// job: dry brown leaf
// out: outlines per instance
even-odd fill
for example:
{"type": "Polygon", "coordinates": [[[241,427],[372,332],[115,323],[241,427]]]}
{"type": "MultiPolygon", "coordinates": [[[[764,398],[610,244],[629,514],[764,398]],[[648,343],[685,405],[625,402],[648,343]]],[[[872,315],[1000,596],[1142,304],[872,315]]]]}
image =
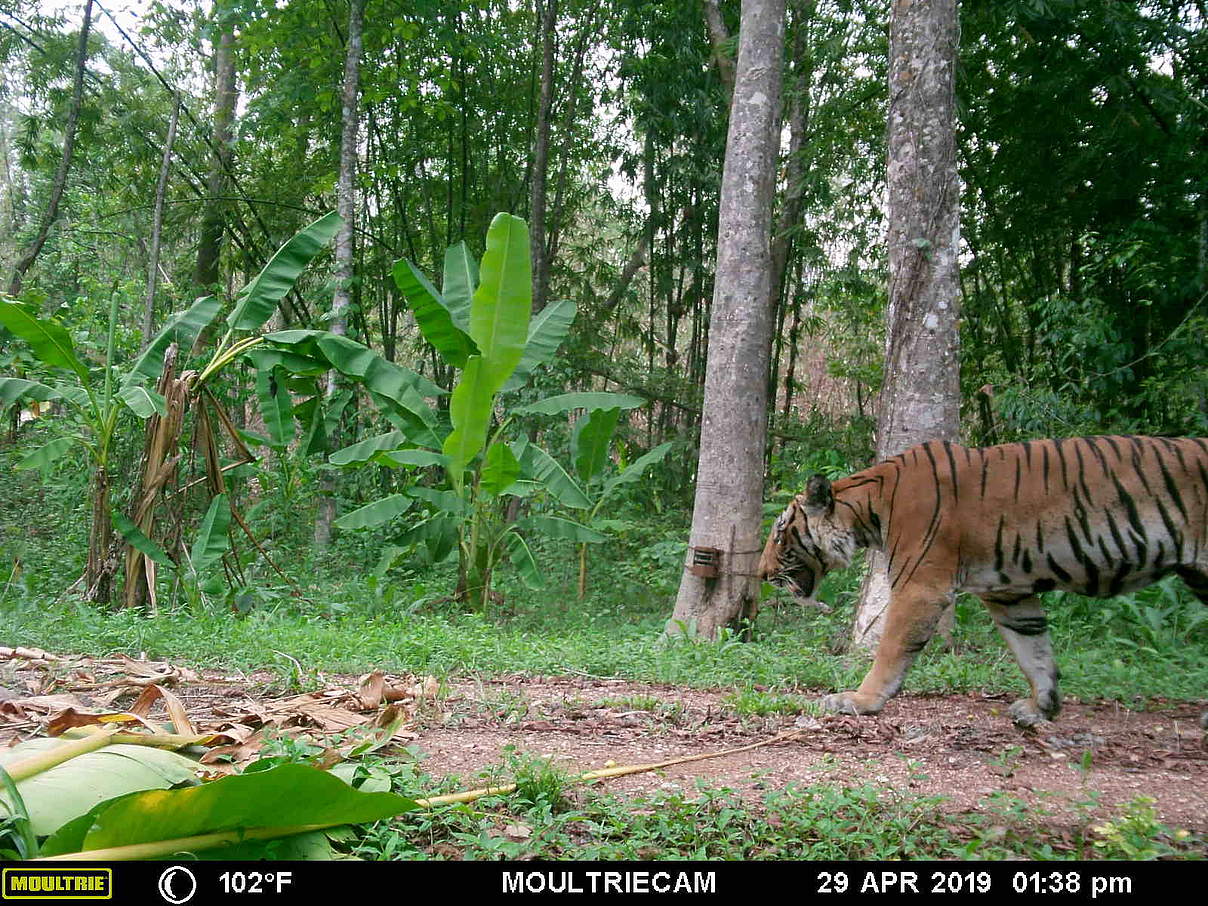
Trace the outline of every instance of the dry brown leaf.
{"type": "Polygon", "coordinates": [[[60,694],[38,695],[15,700],[11,703],[27,709],[48,713],[67,708],[83,709],[87,707],[73,694],[65,693],[60,694]]]}
{"type": "Polygon", "coordinates": [[[223,764],[239,765],[250,761],[258,756],[264,742],[263,735],[257,731],[248,736],[241,742],[212,748],[201,757],[200,763],[212,766],[223,764]]]}
{"type": "Polygon", "coordinates": [[[38,648],[17,647],[13,648],[0,646],[0,659],[18,659],[32,661],[57,662],[64,659],[38,648]]]}
{"type": "Polygon", "coordinates": [[[129,712],[86,713],[78,711],[74,708],[68,707],[53,716],[47,724],[46,731],[49,736],[58,736],[68,729],[75,727],[101,725],[110,726],[136,724],[144,727],[152,732],[161,732],[140,715],[129,712]]]}
{"type": "Polygon", "coordinates": [[[385,677],[381,670],[376,670],[361,677],[358,681],[356,695],[362,708],[366,710],[376,710],[382,702],[385,686],[385,677]]]}
{"type": "Polygon", "coordinates": [[[148,715],[152,705],[155,701],[162,700],[177,734],[184,735],[195,735],[196,731],[186,712],[184,705],[176,695],[166,690],[162,686],[153,683],[145,687],[143,691],[129,709],[131,713],[137,714],[144,717],[148,715]]]}

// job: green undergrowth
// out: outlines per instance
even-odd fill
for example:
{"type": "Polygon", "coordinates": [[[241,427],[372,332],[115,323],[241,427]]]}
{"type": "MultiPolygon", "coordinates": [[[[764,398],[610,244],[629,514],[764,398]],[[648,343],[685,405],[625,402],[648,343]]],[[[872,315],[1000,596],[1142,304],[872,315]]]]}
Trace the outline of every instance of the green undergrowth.
{"type": "MultiPolygon", "coordinates": [[[[81,496],[71,492],[70,473],[51,492],[25,472],[0,484],[0,636],[9,644],[37,646],[59,653],[106,655],[118,651],[202,667],[276,671],[285,686],[314,685],[319,671],[359,673],[371,668],[448,677],[503,674],[584,675],[728,690],[732,709],[749,715],[800,713],[818,692],[854,687],[868,667],[867,657],[834,653],[849,623],[860,579],[857,567],[828,577],[820,594],[835,610],[828,614],[767,600],[749,644],[734,632],[711,644],[666,639],[662,632],[674,601],[683,562],[686,512],[632,519],[619,540],[592,551],[586,598],[577,599],[577,554],[567,542],[546,542],[534,549],[547,580],[544,591],[530,592],[505,570],[497,587],[504,597],[485,614],[460,612],[447,599],[455,581],[452,566],[406,563],[381,576],[373,574],[382,541],[366,535],[340,535],[332,549],[318,556],[308,548],[307,499],[269,496],[259,508],[254,528],[297,585],[292,587],[245,550],[241,564],[248,586],[229,598],[161,582],[159,613],[151,615],[83,602],[71,587],[83,569],[81,496]]],[[[1208,611],[1173,577],[1135,594],[1107,601],[1049,594],[1049,612],[1064,694],[1086,699],[1111,698],[1131,708],[1145,707],[1158,699],[1201,699],[1208,686],[1208,611]]],[[[960,599],[954,644],[948,651],[933,642],[907,676],[904,692],[1024,692],[1024,680],[978,600],[960,599]]]]}
{"type": "Polygon", "coordinates": [[[1205,842],[1193,834],[1158,822],[1150,801],[1140,798],[1105,812],[1093,797],[1063,805],[1027,803],[1003,793],[986,798],[976,812],[953,813],[941,797],[920,797],[872,784],[852,788],[794,785],[744,796],[733,789],[698,783],[694,788],[634,796],[614,796],[605,786],[579,786],[546,761],[510,751],[504,763],[476,777],[434,779],[424,774],[419,763],[397,761],[376,769],[376,776],[390,776],[395,790],[411,796],[513,781],[519,786],[515,793],[409,813],[359,830],[346,844],[351,855],[364,859],[577,859],[581,860],[752,859],[877,860],[900,859],[1116,859],[1203,858],[1205,842]]]}

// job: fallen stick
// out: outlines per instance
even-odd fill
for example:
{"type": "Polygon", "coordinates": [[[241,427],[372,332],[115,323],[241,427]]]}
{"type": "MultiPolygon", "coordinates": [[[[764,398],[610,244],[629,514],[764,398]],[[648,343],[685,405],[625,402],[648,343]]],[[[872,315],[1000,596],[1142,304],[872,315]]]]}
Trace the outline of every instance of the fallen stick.
{"type": "MultiPolygon", "coordinates": [[[[586,772],[572,778],[572,782],[587,782],[648,772],[686,763],[728,756],[801,737],[803,730],[784,732],[769,739],[739,747],[676,758],[654,763],[609,767],[586,772]]],[[[470,802],[489,795],[504,795],[515,791],[518,785],[514,783],[496,787],[488,787],[428,798],[421,798],[414,800],[422,808],[429,808],[439,805],[456,804],[470,802]]]]}

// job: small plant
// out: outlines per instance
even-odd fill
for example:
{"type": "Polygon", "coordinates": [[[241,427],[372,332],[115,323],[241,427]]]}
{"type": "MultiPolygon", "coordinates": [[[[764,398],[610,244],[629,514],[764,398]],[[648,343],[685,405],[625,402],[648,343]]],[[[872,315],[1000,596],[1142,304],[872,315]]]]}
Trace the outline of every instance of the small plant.
{"type": "Polygon", "coordinates": [[[1021,746],[1014,745],[1007,747],[989,762],[992,768],[1002,777],[1008,778],[1013,776],[1021,763],[1024,751],[1021,746]]]}
{"type": "Polygon", "coordinates": [[[1126,805],[1122,816],[1093,827],[1092,831],[1100,838],[1094,841],[1094,848],[1104,857],[1134,860],[1150,860],[1178,854],[1180,850],[1173,843],[1186,843],[1192,836],[1187,830],[1173,830],[1157,820],[1155,800],[1149,797],[1138,796],[1126,805]]]}

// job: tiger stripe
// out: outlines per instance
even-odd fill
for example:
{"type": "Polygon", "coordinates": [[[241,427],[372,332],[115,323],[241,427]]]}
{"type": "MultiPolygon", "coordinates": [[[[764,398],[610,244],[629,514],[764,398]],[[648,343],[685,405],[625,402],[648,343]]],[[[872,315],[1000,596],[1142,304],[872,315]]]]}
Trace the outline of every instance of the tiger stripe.
{"type": "Polygon", "coordinates": [[[891,594],[882,641],[872,669],[857,691],[829,697],[828,706],[872,714],[895,692],[916,651],[925,643],[943,602],[956,590],[981,595],[1034,691],[1011,708],[1016,721],[1026,724],[1055,715],[1059,702],[1046,622],[1036,595],[1056,588],[1096,597],[1113,597],[1176,573],[1199,599],[1208,604],[1208,439],[1105,435],[1029,441],[976,449],[940,440],[922,444],[833,484],[816,476],[780,516],[759,564],[761,575],[809,599],[828,569],[847,564],[858,546],[885,550],[891,594]]]}

